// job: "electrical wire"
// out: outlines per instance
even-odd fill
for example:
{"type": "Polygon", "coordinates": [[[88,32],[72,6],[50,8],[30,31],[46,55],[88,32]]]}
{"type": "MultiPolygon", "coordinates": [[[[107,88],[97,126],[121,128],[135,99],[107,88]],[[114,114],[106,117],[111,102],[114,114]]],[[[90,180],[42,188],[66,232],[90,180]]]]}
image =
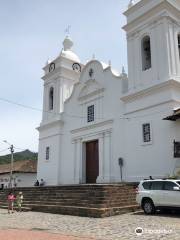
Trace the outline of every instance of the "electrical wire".
{"type": "MultiPolygon", "coordinates": [[[[17,147],[13,146],[13,148],[18,150],[25,151],[28,149],[24,149],[17,147]]],[[[0,153],[4,151],[9,150],[11,148],[7,148],[5,149],[0,151],[0,153]]],[[[31,151],[29,148],[28,150],[34,153],[34,151],[31,151]]],[[[4,141],[0,141],[1,142],[5,143],[4,142],[4,141]]]]}
{"type": "MultiPolygon", "coordinates": [[[[61,115],[63,115],[61,114],[68,116],[66,117],[77,118],[87,118],[87,115],[86,117],[75,115],[69,114],[65,112],[61,113],[56,113],[48,111],[44,111],[38,108],[30,106],[25,105],[17,102],[11,101],[11,100],[0,97],[0,101],[3,101],[8,103],[11,104],[22,107],[28,109],[34,110],[36,111],[48,113],[56,115],[56,114],[60,116],[61,115]]],[[[129,120],[133,119],[142,118],[147,116],[151,116],[155,114],[163,113],[167,112],[167,110],[163,110],[161,111],[157,111],[141,115],[133,116],[128,117],[130,116],[126,116],[134,113],[130,113],[119,117],[119,119],[125,120],[129,120]]],[[[28,149],[17,148],[19,147],[15,147],[13,148],[19,150],[24,151],[28,149]]],[[[8,148],[1,150],[0,153],[5,151],[9,149],[10,148],[8,148]]],[[[102,119],[104,118],[99,118],[95,117],[95,119],[102,119]]]]}
{"type": "Polygon", "coordinates": [[[14,147],[14,149],[25,151],[28,149],[17,148],[19,147],[14,147]]]}
{"type": "Polygon", "coordinates": [[[14,149],[20,150],[23,151],[27,151],[28,150],[32,152],[33,154],[34,152],[34,151],[27,149],[23,149],[18,147],[14,147],[14,149]]]}
{"type": "Polygon", "coordinates": [[[1,150],[0,153],[5,151],[10,149],[8,148],[1,150]]]}
{"type": "MultiPolygon", "coordinates": [[[[38,111],[42,113],[44,112],[50,114],[61,116],[62,115],[66,115],[67,117],[74,118],[79,118],[83,119],[85,118],[86,120],[87,116],[82,116],[70,114],[65,112],[60,113],[50,112],[52,111],[47,111],[34,107],[22,104],[17,102],[11,101],[11,100],[0,97],[0,101],[3,101],[8,103],[11,104],[28,109],[35,110],[33,111],[38,111]]],[[[119,119],[122,119],[127,120],[139,118],[147,116],[161,113],[166,112],[168,111],[166,110],[162,110],[164,111],[158,111],[145,114],[141,115],[133,116],[129,117],[125,115],[121,116],[119,116],[119,119]]],[[[95,117],[95,119],[99,119],[101,120],[105,118],[101,117],[95,117]]]]}
{"type": "MultiPolygon", "coordinates": [[[[8,103],[11,104],[21,107],[28,109],[35,110],[33,111],[38,111],[42,113],[44,112],[45,113],[56,115],[62,116],[60,115],[63,114],[67,116],[67,117],[74,118],[88,118],[84,116],[72,115],[65,112],[59,113],[48,111],[43,110],[38,108],[26,105],[16,102],[0,97],[0,101],[3,101],[8,103]]],[[[98,119],[104,119],[102,118],[95,118],[98,119]]]]}
{"type": "Polygon", "coordinates": [[[56,114],[60,115],[60,113],[56,113],[48,111],[44,111],[41,109],[26,105],[16,102],[12,101],[11,100],[0,97],[0,101],[2,101],[6,102],[10,104],[16,105],[21,107],[33,110],[41,112],[44,112],[52,114],[56,114]]]}

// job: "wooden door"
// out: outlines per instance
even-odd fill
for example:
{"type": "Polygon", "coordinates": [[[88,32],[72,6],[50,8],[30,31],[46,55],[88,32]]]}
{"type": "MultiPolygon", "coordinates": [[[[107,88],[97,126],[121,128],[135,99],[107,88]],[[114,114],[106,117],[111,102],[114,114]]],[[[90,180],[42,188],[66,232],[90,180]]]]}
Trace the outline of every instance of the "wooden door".
{"type": "Polygon", "coordinates": [[[98,140],[90,142],[88,142],[86,144],[86,183],[96,183],[97,178],[99,174],[99,157],[98,144],[98,140]]]}

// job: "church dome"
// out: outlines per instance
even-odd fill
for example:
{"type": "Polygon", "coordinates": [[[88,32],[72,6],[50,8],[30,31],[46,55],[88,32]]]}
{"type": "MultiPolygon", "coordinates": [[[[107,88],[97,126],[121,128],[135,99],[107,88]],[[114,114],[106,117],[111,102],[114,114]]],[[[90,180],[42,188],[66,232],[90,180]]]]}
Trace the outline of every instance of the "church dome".
{"type": "Polygon", "coordinates": [[[80,59],[79,58],[72,50],[73,44],[73,42],[69,36],[66,36],[66,37],[63,42],[63,50],[61,52],[60,56],[67,58],[75,62],[76,62],[80,63],[80,59]]]}
{"type": "Polygon", "coordinates": [[[69,50],[66,51],[62,50],[61,55],[62,56],[71,60],[75,62],[76,62],[80,63],[80,59],[79,58],[73,51],[69,50]]]}

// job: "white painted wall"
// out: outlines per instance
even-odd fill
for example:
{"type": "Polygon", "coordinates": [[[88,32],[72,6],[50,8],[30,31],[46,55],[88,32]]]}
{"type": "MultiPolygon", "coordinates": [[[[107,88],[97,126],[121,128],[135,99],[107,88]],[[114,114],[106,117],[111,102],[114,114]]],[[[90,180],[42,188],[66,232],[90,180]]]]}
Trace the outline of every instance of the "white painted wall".
{"type": "MultiPolygon", "coordinates": [[[[34,184],[37,178],[37,174],[35,173],[14,173],[13,176],[13,187],[15,182],[16,183],[16,187],[30,187],[34,186],[34,184]]],[[[4,184],[5,189],[7,186],[8,188],[9,178],[9,174],[0,174],[0,185],[3,184],[4,184]]]]}
{"type": "MultiPolygon", "coordinates": [[[[179,20],[179,14],[177,10],[168,4],[163,0],[151,1],[143,1],[136,5],[130,9],[125,14],[127,17],[128,24],[124,28],[127,34],[128,62],[128,71],[129,87],[129,91],[138,91],[142,87],[146,87],[153,84],[154,85],[167,80],[172,79],[176,79],[180,82],[180,71],[178,51],[177,36],[180,31],[179,20]],[[152,68],[146,71],[142,71],[141,43],[142,38],[147,35],[149,35],[151,40],[151,44],[152,68]],[[156,8],[153,7],[156,5],[156,8]]],[[[180,2],[177,2],[177,7],[180,8],[180,2]]]]}
{"type": "Polygon", "coordinates": [[[138,181],[149,176],[158,177],[165,177],[169,175],[173,175],[180,166],[180,159],[173,158],[173,140],[180,141],[180,121],[172,122],[161,119],[172,114],[174,108],[180,107],[180,62],[177,45],[177,34],[180,30],[179,24],[180,2],[176,2],[161,0],[140,2],[125,13],[128,23],[124,28],[127,33],[128,49],[128,85],[126,74],[117,75],[109,66],[95,60],[88,62],[85,66],[81,64],[82,70],[81,74],[72,70],[72,65],[76,60],[72,54],[65,57],[61,55],[56,59],[57,68],[53,73],[48,72],[48,65],[44,68],[45,72],[44,81],[44,108],[45,112],[39,129],[40,135],[38,165],[38,179],[43,178],[48,185],[85,183],[85,166],[86,162],[85,145],[87,141],[99,140],[99,172],[98,183],[120,182],[121,180],[118,158],[122,157],[124,161],[123,170],[123,181],[138,181]],[[146,71],[142,71],[141,40],[147,33],[151,38],[151,46],[152,68],[146,71]],[[142,141],[142,127],[143,123],[151,123],[152,141],[145,145],[142,141]],[[55,89],[55,103],[53,113],[48,113],[48,89],[52,84],[55,89]],[[95,106],[95,122],[87,123],[87,108],[90,104],[95,106]],[[46,162],[45,153],[46,146],[50,146],[50,159],[46,162]],[[91,68],[94,72],[93,76],[88,76],[91,68]]]}

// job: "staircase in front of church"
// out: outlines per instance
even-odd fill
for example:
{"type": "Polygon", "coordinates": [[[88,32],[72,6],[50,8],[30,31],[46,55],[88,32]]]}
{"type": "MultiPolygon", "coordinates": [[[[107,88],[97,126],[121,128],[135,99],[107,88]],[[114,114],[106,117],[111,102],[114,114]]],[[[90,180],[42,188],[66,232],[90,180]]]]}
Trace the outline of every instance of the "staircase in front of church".
{"type": "MultiPolygon", "coordinates": [[[[105,217],[119,214],[137,210],[138,208],[135,199],[135,186],[131,184],[89,184],[85,185],[72,185],[54,186],[40,187],[22,188],[18,188],[14,190],[15,194],[22,190],[24,198],[23,207],[26,209],[31,209],[32,211],[36,211],[62,214],[82,216],[93,217],[105,217]]],[[[10,190],[6,189],[0,191],[0,208],[7,207],[7,195],[10,190]]]]}

